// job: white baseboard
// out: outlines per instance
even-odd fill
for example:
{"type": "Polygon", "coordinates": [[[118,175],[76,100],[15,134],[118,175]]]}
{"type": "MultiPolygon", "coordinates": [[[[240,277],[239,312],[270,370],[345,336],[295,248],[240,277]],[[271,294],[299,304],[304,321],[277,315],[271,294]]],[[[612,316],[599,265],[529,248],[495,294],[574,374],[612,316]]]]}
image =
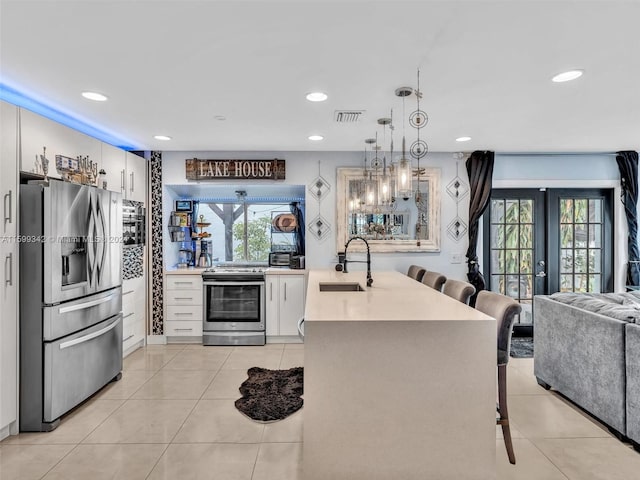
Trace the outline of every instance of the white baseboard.
{"type": "Polygon", "coordinates": [[[123,351],[123,358],[125,358],[132,353],[138,349],[144,346],[144,337],[137,342],[123,351]]]}
{"type": "Polygon", "coordinates": [[[297,336],[266,336],[266,343],[270,344],[274,343],[275,344],[292,343],[303,344],[302,340],[297,336]]]}
{"type": "Polygon", "coordinates": [[[0,429],[0,441],[12,435],[18,435],[17,421],[15,421],[10,424],[0,429]]]}
{"type": "Polygon", "coordinates": [[[167,342],[166,336],[162,335],[148,335],[147,338],[147,345],[165,345],[167,342]]]}
{"type": "Polygon", "coordinates": [[[198,344],[202,345],[202,336],[166,336],[166,344],[198,344]]]}

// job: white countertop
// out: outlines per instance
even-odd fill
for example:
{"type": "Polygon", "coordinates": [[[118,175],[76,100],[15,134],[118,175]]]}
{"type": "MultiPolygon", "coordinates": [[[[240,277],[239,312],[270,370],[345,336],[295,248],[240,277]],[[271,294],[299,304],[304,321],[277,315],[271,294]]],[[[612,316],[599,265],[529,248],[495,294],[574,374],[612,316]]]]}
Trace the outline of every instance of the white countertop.
{"type": "Polygon", "coordinates": [[[307,270],[303,269],[291,269],[288,267],[268,267],[265,272],[268,275],[275,275],[273,274],[282,275],[303,275],[307,273],[307,270]]]}
{"type": "Polygon", "coordinates": [[[207,268],[199,267],[193,267],[181,268],[173,267],[165,268],[165,274],[170,275],[201,275],[207,268]]]}
{"type": "MultiPolygon", "coordinates": [[[[170,275],[200,275],[208,268],[198,267],[179,268],[175,267],[169,267],[165,269],[165,274],[170,275]]],[[[305,275],[307,272],[307,270],[301,269],[291,269],[287,267],[270,267],[265,270],[265,274],[270,275],[275,275],[273,274],[282,275],[305,275]]]]}
{"type": "Polygon", "coordinates": [[[372,287],[366,287],[366,272],[361,271],[350,273],[338,272],[334,270],[313,270],[309,272],[305,316],[305,322],[322,321],[444,321],[495,320],[480,312],[412,279],[404,274],[393,271],[372,271],[373,282],[372,287]],[[319,292],[319,282],[358,282],[366,290],[358,292],[319,292]]]}

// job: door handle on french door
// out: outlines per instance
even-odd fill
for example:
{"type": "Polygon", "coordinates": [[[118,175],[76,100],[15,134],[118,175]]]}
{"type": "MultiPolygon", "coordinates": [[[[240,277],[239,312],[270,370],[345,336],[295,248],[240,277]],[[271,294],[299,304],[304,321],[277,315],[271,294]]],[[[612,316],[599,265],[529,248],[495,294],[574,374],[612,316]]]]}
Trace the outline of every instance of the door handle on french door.
{"type": "Polygon", "coordinates": [[[547,276],[546,272],[545,271],[541,271],[537,273],[536,274],[535,276],[539,278],[543,278],[547,276]]]}
{"type": "Polygon", "coordinates": [[[12,269],[13,271],[12,262],[12,253],[9,253],[5,258],[5,285],[13,286],[12,279],[12,269]],[[8,274],[7,276],[7,264],[9,265],[8,274]]]}

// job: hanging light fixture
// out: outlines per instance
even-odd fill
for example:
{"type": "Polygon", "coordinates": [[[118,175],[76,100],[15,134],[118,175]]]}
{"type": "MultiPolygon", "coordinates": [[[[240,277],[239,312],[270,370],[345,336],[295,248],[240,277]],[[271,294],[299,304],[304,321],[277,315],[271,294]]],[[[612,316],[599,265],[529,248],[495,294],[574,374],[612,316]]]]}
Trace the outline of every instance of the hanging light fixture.
{"type": "Polygon", "coordinates": [[[401,156],[394,167],[396,178],[395,187],[396,189],[395,196],[408,200],[412,194],[412,168],[410,160],[406,156],[405,122],[405,97],[412,94],[414,90],[410,87],[400,87],[395,90],[395,95],[402,98],[403,110],[402,116],[403,120],[403,126],[402,149],[401,156]]]}
{"type": "MultiPolygon", "coordinates": [[[[378,185],[379,204],[385,206],[391,203],[393,194],[392,190],[391,179],[387,166],[386,154],[383,151],[382,169],[382,173],[379,178],[378,185]]],[[[386,145],[386,126],[392,124],[392,119],[387,117],[378,119],[378,124],[383,126],[383,145],[386,145]]],[[[393,145],[391,142],[391,153],[393,149],[393,145]]]]}
{"type": "Polygon", "coordinates": [[[420,109],[420,101],[422,97],[422,93],[420,89],[420,72],[418,68],[417,75],[417,87],[415,91],[417,106],[416,110],[409,117],[410,125],[417,129],[417,138],[411,146],[410,150],[411,156],[417,160],[417,184],[414,198],[420,214],[425,210],[424,198],[421,191],[420,180],[421,173],[420,163],[420,159],[426,156],[428,152],[428,146],[426,142],[420,138],[421,129],[428,123],[428,115],[420,109]]]}
{"type": "MultiPolygon", "coordinates": [[[[378,191],[377,170],[379,167],[379,160],[376,153],[370,163],[369,168],[365,167],[364,178],[365,176],[364,185],[364,204],[368,210],[373,211],[377,209],[378,205],[378,191]]],[[[377,134],[375,138],[370,138],[365,140],[366,144],[370,145],[372,152],[374,148],[377,153],[378,148],[377,143],[377,134]]]]}

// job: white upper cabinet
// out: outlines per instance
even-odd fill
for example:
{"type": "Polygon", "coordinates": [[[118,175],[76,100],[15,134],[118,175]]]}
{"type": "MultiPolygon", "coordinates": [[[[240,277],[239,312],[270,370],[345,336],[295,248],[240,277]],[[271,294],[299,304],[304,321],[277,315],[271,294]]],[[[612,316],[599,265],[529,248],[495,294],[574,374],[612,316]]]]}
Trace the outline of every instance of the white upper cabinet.
{"type": "MultiPolygon", "coordinates": [[[[97,164],[101,165],[101,141],[37,114],[24,109],[20,109],[21,171],[36,172],[36,165],[42,165],[42,155],[48,160],[48,176],[55,178],[61,178],[56,169],[56,154],[75,159],[79,156],[85,157],[97,164]]],[[[41,169],[38,173],[43,173],[41,169]]]]}
{"type": "Polygon", "coordinates": [[[147,162],[144,158],[126,151],[126,191],[125,198],[136,201],[146,203],[147,166],[147,162]]]}
{"type": "MultiPolygon", "coordinates": [[[[124,194],[126,185],[126,152],[121,149],[105,143],[101,143],[101,169],[106,172],[102,177],[102,182],[106,183],[106,189],[124,194]]],[[[103,188],[102,183],[98,187],[103,188]]]]}
{"type": "Polygon", "coordinates": [[[108,144],[102,143],[102,160],[101,167],[105,172],[103,179],[107,186],[105,189],[122,193],[123,198],[146,203],[147,162],[144,158],[108,144]]]}

